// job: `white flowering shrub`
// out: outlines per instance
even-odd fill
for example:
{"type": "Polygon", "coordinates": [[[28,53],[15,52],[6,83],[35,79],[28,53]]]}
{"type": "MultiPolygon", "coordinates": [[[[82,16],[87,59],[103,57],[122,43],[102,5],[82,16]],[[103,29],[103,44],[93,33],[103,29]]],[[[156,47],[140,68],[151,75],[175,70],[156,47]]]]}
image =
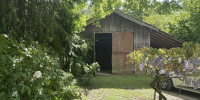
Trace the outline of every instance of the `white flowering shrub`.
{"type": "Polygon", "coordinates": [[[36,71],[33,76],[33,77],[38,78],[42,77],[42,75],[41,71],[36,71]]]}
{"type": "Polygon", "coordinates": [[[19,100],[33,100],[31,99],[40,100],[53,100],[57,99],[64,100],[69,100],[79,98],[79,96],[73,91],[77,88],[76,84],[76,80],[73,78],[72,74],[66,72],[62,70],[56,60],[49,56],[46,52],[47,50],[41,48],[39,45],[35,44],[27,48],[24,44],[20,44],[15,41],[7,36],[1,34],[0,37],[0,96],[1,100],[10,100],[14,99],[19,100]]]}

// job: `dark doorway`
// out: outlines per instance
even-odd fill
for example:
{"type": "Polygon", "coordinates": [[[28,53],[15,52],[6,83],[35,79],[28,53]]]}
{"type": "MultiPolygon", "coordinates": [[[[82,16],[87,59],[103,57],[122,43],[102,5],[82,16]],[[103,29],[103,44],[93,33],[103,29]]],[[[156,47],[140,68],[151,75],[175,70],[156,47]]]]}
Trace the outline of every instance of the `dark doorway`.
{"type": "Polygon", "coordinates": [[[111,63],[112,57],[112,33],[96,33],[95,36],[95,48],[96,56],[96,60],[100,65],[100,70],[106,72],[104,71],[108,72],[112,72],[112,61],[111,63]]]}

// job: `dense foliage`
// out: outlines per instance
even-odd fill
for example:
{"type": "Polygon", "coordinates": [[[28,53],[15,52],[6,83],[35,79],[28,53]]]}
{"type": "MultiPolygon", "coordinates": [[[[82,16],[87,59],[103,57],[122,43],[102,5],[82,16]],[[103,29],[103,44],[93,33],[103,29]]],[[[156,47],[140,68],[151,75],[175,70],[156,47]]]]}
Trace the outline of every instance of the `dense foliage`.
{"type": "MultiPolygon", "coordinates": [[[[0,33],[6,34],[15,39],[19,42],[24,44],[27,46],[31,45],[34,41],[41,45],[49,51],[48,54],[58,57],[63,70],[68,71],[75,71],[70,68],[76,67],[77,61],[82,67],[88,62],[89,56],[86,56],[89,51],[91,51],[91,46],[89,40],[84,40],[78,33],[84,30],[83,28],[86,24],[86,20],[91,17],[99,19],[108,14],[112,11],[116,1],[108,0],[107,1],[103,0],[96,1],[90,0],[33,0],[1,0],[0,5],[1,9],[0,10],[0,33]],[[85,8],[89,7],[91,12],[91,16],[87,15],[85,8]]],[[[77,72],[72,72],[75,73],[77,72]]]]}
{"type": "Polygon", "coordinates": [[[174,75],[178,76],[183,79],[184,82],[188,85],[192,84],[194,87],[194,89],[198,89],[200,86],[200,46],[198,43],[194,44],[190,43],[184,43],[183,47],[182,48],[176,47],[178,48],[164,49],[147,48],[145,47],[140,50],[141,51],[136,51],[129,54],[130,59],[131,58],[130,62],[131,62],[142,71],[144,69],[145,69],[152,73],[151,74],[152,76],[156,76],[155,77],[151,85],[154,90],[159,93],[160,97],[160,98],[167,99],[162,94],[160,88],[160,82],[166,80],[164,79],[170,76],[170,75],[174,75]],[[159,72],[164,70],[165,72],[165,76],[161,76],[163,75],[159,72]],[[169,74],[170,72],[174,72],[173,74],[169,74]],[[192,76],[194,78],[189,78],[192,76]]]}
{"type": "Polygon", "coordinates": [[[80,97],[75,93],[76,85],[76,81],[70,73],[66,73],[65,71],[61,70],[60,66],[56,59],[52,59],[55,57],[49,56],[46,52],[45,54],[46,50],[41,48],[37,43],[32,43],[34,44],[26,48],[24,44],[16,43],[18,42],[13,39],[9,38],[8,36],[4,34],[3,36],[1,33],[0,38],[0,97],[2,100],[15,99],[20,100],[20,99],[24,100],[29,99],[56,99],[60,98],[65,99],[74,99],[80,97]]]}
{"type": "Polygon", "coordinates": [[[198,0],[164,0],[161,2],[156,1],[158,0],[123,0],[123,1],[120,5],[120,9],[126,13],[131,15],[150,24],[151,24],[168,33],[188,42],[192,42],[196,43],[196,42],[200,43],[200,32],[199,28],[200,26],[199,21],[199,17],[200,11],[199,13],[200,5],[200,1],[198,0]]]}
{"type": "MultiPolygon", "coordinates": [[[[97,68],[99,68],[98,63],[94,63],[91,65],[84,65],[85,63],[83,59],[87,56],[74,55],[75,57],[71,58],[71,64],[76,64],[75,67],[71,68],[73,70],[72,73],[67,73],[61,69],[61,67],[58,61],[57,57],[48,55],[49,49],[41,47],[38,43],[33,43],[29,46],[25,46],[25,44],[19,43],[13,38],[9,37],[5,34],[1,34],[0,37],[0,82],[1,86],[0,89],[0,96],[3,100],[12,99],[50,99],[65,99],[69,100],[72,99],[79,98],[79,96],[76,92],[77,84],[75,77],[79,79],[79,83],[84,84],[88,84],[92,78],[97,68]],[[75,59],[79,59],[83,62],[79,62],[75,59]]],[[[73,45],[76,46],[84,46],[82,45],[73,45]]],[[[84,51],[79,51],[79,54],[84,51]]],[[[78,48],[77,50],[72,50],[78,52],[78,48]]]]}
{"type": "Polygon", "coordinates": [[[93,74],[98,66],[97,62],[91,65],[87,65],[87,63],[91,64],[90,58],[88,54],[91,50],[91,46],[90,40],[86,40],[78,33],[84,30],[84,25],[86,25],[86,20],[90,17],[85,13],[84,9],[88,6],[92,7],[91,11],[97,11],[91,14],[93,17],[98,19],[104,16],[113,9],[105,11],[96,7],[108,6],[109,5],[101,5],[108,1],[101,0],[97,2],[88,0],[18,0],[0,0],[0,34],[3,34],[7,37],[1,36],[1,42],[0,40],[1,48],[1,67],[0,81],[1,87],[0,92],[0,96],[6,99],[10,99],[14,98],[21,99],[61,99],[59,98],[68,99],[73,99],[78,97],[76,93],[74,93],[74,89],[76,86],[73,76],[78,79],[88,83],[93,75],[93,74]],[[90,2],[89,6],[86,2],[90,2]],[[82,80],[82,78],[88,79],[86,80],[82,80]]]}
{"type": "Polygon", "coordinates": [[[162,6],[162,8],[167,8],[162,11],[167,12],[169,13],[159,13],[159,12],[155,10],[151,10],[149,14],[148,15],[143,17],[145,21],[156,26],[162,30],[171,34],[177,37],[186,41],[197,42],[199,43],[200,33],[200,32],[198,27],[200,26],[199,23],[199,14],[200,1],[198,0],[181,0],[175,1],[177,0],[172,0],[170,1],[166,1],[161,4],[162,6]],[[170,9],[171,8],[173,9],[170,9]]]}

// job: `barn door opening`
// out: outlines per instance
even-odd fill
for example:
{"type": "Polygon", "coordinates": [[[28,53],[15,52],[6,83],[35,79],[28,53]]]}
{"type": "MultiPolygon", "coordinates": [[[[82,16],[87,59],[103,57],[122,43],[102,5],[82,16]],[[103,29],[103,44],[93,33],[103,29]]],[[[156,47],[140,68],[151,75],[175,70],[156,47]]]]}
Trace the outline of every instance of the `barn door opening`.
{"type": "Polygon", "coordinates": [[[96,59],[95,59],[100,65],[101,72],[102,71],[111,73],[112,71],[112,61],[111,63],[112,57],[112,33],[96,33],[95,36],[95,47],[96,59]]]}

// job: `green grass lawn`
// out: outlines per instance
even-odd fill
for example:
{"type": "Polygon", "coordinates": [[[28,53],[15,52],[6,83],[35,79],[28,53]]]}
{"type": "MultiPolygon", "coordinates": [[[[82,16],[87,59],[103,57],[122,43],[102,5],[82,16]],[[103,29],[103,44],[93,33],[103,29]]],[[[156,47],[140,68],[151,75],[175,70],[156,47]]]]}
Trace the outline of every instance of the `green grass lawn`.
{"type": "Polygon", "coordinates": [[[85,95],[82,95],[83,100],[148,100],[153,99],[153,95],[154,91],[150,86],[152,79],[146,76],[141,76],[143,75],[138,76],[132,75],[109,75],[107,76],[100,76],[94,77],[93,81],[92,81],[90,86],[86,87],[89,90],[85,91],[87,92],[81,93],[85,95]]]}

